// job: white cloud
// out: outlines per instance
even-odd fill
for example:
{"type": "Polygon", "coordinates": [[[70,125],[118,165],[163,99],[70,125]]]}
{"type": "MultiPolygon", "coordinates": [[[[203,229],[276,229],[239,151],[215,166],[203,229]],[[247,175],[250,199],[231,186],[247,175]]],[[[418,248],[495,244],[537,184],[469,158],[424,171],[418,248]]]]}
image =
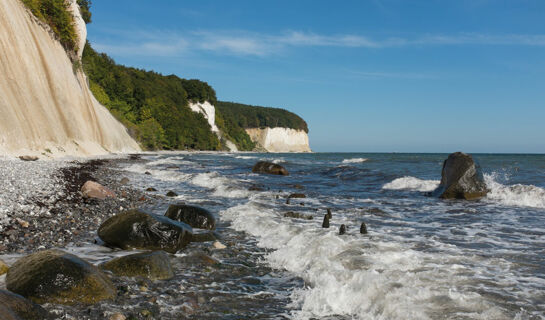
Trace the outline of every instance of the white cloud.
{"type": "Polygon", "coordinates": [[[545,46],[545,35],[537,34],[533,35],[513,34],[496,35],[473,33],[467,33],[451,35],[423,35],[416,37],[402,37],[372,38],[360,35],[348,34],[325,35],[307,32],[293,31],[276,35],[237,31],[225,32],[199,31],[184,33],[153,31],[140,31],[130,35],[126,33],[116,33],[122,40],[115,43],[96,43],[95,48],[108,53],[134,55],[165,56],[178,56],[185,52],[198,51],[207,51],[225,55],[248,56],[265,56],[277,54],[296,47],[337,47],[378,49],[413,46],[453,46],[458,45],[503,46],[545,46]]]}

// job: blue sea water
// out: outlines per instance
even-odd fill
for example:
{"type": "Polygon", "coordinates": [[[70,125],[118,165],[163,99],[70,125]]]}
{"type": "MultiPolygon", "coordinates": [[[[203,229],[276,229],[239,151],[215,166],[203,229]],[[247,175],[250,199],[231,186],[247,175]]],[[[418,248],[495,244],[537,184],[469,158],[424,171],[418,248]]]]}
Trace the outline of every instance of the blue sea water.
{"type": "MultiPolygon", "coordinates": [[[[205,206],[220,218],[220,232],[241,234],[237,239],[255,260],[254,270],[270,269],[255,290],[271,296],[261,303],[264,311],[255,313],[260,318],[327,319],[545,319],[545,155],[507,155],[475,154],[491,191],[487,197],[479,201],[442,200],[426,195],[439,184],[442,163],[448,154],[313,153],[309,154],[201,153],[146,155],[148,162],[128,166],[123,170],[133,174],[132,183],[151,183],[162,192],[172,190],[181,195],[175,200],[205,206]],[[251,174],[251,167],[259,160],[273,161],[287,168],[289,176],[251,174]],[[327,207],[333,214],[330,229],[320,228],[327,207]],[[312,216],[312,220],[283,217],[290,211],[312,216]],[[306,198],[286,200],[288,195],[295,192],[306,194],[306,198]],[[366,223],[369,233],[361,236],[359,229],[362,222],[366,223]],[[338,235],[340,224],[348,226],[348,234],[338,235]],[[146,171],[152,172],[151,178],[142,174],[146,171]],[[249,191],[257,186],[264,191],[249,191]]],[[[222,290],[229,292],[229,285],[222,290]]]]}

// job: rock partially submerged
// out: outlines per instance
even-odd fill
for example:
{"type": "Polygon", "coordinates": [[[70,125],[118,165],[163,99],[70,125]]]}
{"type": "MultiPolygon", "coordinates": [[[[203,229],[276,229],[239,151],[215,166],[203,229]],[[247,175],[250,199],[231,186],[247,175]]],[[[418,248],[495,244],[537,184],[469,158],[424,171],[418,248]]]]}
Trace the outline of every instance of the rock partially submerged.
{"type": "Polygon", "coordinates": [[[216,221],[214,216],[212,213],[205,209],[197,206],[181,204],[174,204],[170,205],[165,214],[165,216],[173,220],[183,222],[189,225],[194,228],[207,229],[211,230],[215,229],[215,225],[216,221]]]}
{"type": "Polygon", "coordinates": [[[312,215],[308,215],[298,212],[289,211],[284,214],[284,217],[294,218],[298,219],[313,220],[313,216],[312,215]]]}
{"type": "Polygon", "coordinates": [[[277,175],[282,175],[286,176],[289,175],[288,171],[282,166],[271,162],[261,161],[260,161],[256,163],[252,169],[253,174],[254,173],[261,173],[277,175]]]}
{"type": "Polygon", "coordinates": [[[113,299],[116,295],[116,289],[106,275],[94,266],[74,255],[59,250],[51,249],[31,254],[16,261],[9,270],[6,277],[6,285],[7,289],[28,298],[37,303],[77,304],[75,303],[93,304],[106,299],[113,299]]]}
{"type": "Polygon", "coordinates": [[[148,250],[163,250],[170,253],[175,253],[183,248],[191,241],[192,235],[192,227],[182,222],[172,220],[166,217],[148,213],[138,209],[123,212],[106,220],[98,229],[98,235],[107,245],[127,249],[134,248],[148,250]]]}
{"type": "Polygon", "coordinates": [[[475,163],[471,155],[460,152],[449,154],[443,165],[441,182],[437,189],[433,191],[433,195],[445,199],[458,199],[475,200],[485,196],[488,192],[480,167],[475,163]]]}
{"type": "Polygon", "coordinates": [[[17,319],[26,320],[34,320],[51,319],[51,317],[45,309],[20,295],[4,290],[0,290],[0,319],[5,320],[17,319]]]}
{"type": "Polygon", "coordinates": [[[115,198],[116,196],[114,192],[108,188],[103,186],[100,184],[96,182],[92,181],[88,181],[82,186],[81,191],[84,197],[89,198],[91,198],[103,200],[107,198],[115,198]]]}
{"type": "Polygon", "coordinates": [[[116,258],[102,264],[101,268],[108,270],[119,276],[135,277],[140,276],[148,278],[152,280],[164,280],[174,277],[174,273],[168,255],[163,251],[155,251],[151,252],[138,253],[116,258]]]}

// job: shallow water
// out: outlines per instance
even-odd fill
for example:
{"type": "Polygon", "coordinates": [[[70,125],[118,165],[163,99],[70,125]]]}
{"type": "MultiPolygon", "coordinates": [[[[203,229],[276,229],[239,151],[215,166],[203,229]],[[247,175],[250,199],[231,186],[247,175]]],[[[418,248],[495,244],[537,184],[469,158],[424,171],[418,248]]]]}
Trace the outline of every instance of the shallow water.
{"type": "MultiPolygon", "coordinates": [[[[176,154],[146,155],[147,163],[131,164],[120,169],[120,176],[128,176],[133,186],[138,188],[155,187],[160,195],[172,190],[181,196],[171,201],[182,201],[206,207],[219,217],[218,231],[229,249],[204,251],[222,263],[218,266],[202,267],[191,263],[191,256],[204,250],[202,246],[192,245],[174,258],[177,274],[175,279],[152,284],[147,295],[134,289],[118,309],[128,312],[137,304],[145,307],[150,295],[155,294],[162,318],[227,319],[254,318],[277,319],[545,319],[545,155],[474,155],[482,167],[491,194],[477,202],[439,200],[425,195],[438,185],[444,154],[244,154],[180,153],[176,154]],[[252,174],[250,169],[257,160],[270,160],[285,166],[291,174],[287,177],[252,174]],[[331,208],[333,216],[330,229],[320,228],[326,208],[331,208]],[[283,216],[288,211],[311,215],[313,220],[296,219],[283,216]],[[288,194],[306,193],[307,198],[286,200],[288,194]],[[366,236],[359,233],[360,222],[366,222],[369,232],[366,236]],[[346,235],[337,235],[341,223],[349,227],[346,235]],[[188,297],[196,299],[199,307],[189,313],[187,308],[195,305],[188,297]],[[261,187],[265,191],[249,191],[249,187],[261,187]]],[[[97,263],[119,253],[93,245],[69,249],[97,263]]],[[[165,205],[149,209],[158,214],[165,212],[165,205]]],[[[99,310],[112,310],[112,306],[104,305],[99,310]]]]}

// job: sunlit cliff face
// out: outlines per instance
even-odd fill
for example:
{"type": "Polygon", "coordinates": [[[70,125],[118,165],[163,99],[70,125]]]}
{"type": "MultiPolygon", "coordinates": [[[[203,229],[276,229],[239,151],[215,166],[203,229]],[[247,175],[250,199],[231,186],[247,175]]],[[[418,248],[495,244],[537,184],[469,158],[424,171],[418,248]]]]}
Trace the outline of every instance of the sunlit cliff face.
{"type": "Polygon", "coordinates": [[[291,129],[289,128],[275,127],[277,128],[252,128],[246,129],[246,131],[252,140],[265,149],[270,152],[311,152],[308,136],[306,132],[302,130],[291,129]]]}
{"type": "MultiPolygon", "coordinates": [[[[51,156],[72,155],[94,155],[112,152],[128,152],[140,150],[138,145],[128,134],[126,128],[113,117],[106,108],[99,104],[88,89],[87,82],[78,62],[73,63],[59,42],[54,38],[45,25],[37,20],[24,6],[19,0],[1,0],[0,5],[0,154],[7,155],[34,154],[46,154],[51,156]]],[[[78,10],[73,10],[73,2],[71,6],[77,32],[79,36],[79,58],[84,43],[86,31],[78,10]]]]}

